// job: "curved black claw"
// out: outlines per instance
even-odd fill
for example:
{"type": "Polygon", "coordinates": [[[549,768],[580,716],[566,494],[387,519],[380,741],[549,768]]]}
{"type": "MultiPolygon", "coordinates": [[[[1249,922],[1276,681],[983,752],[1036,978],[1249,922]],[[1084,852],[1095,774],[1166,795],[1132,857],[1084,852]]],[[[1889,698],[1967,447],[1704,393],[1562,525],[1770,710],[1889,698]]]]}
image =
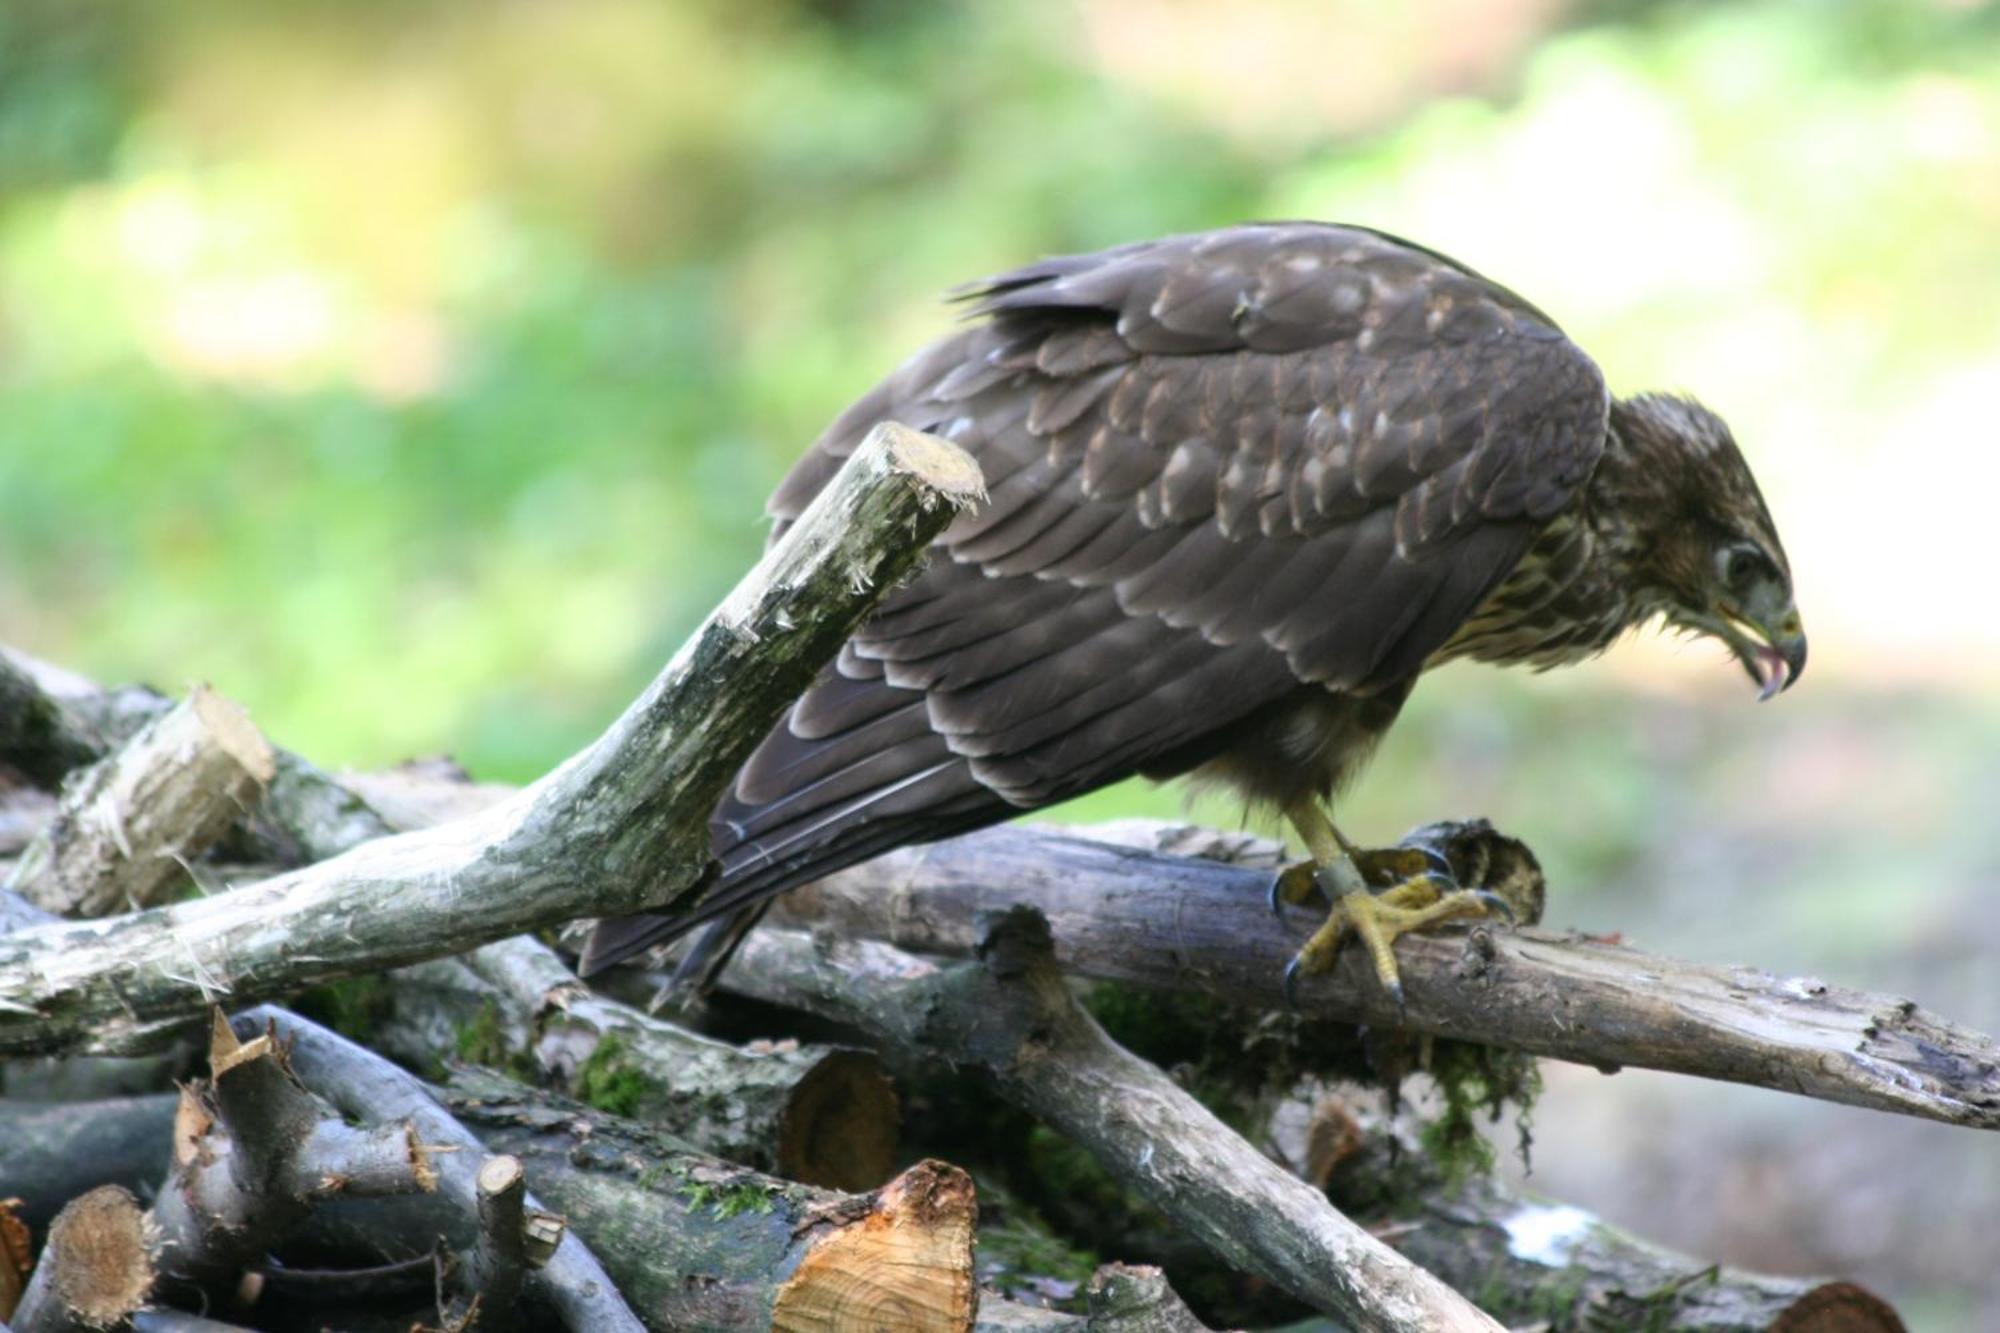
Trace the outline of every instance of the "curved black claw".
{"type": "Polygon", "coordinates": [[[1458,883],[1454,869],[1447,855],[1438,847],[1427,842],[1418,844],[1414,849],[1424,856],[1430,868],[1430,873],[1451,887],[1456,888],[1458,883]]]}
{"type": "Polygon", "coordinates": [[[1282,975],[1282,991],[1286,1006],[1289,1010],[1296,1010],[1298,1006],[1296,990],[1301,970],[1299,957],[1295,956],[1287,963],[1282,975]]]}
{"type": "Polygon", "coordinates": [[[1270,913],[1282,922],[1285,918],[1284,908],[1286,904],[1283,893],[1285,871],[1281,869],[1272,875],[1267,892],[1267,902],[1270,913]]]}
{"type": "Polygon", "coordinates": [[[1386,993],[1396,1006],[1399,1016],[1399,1025],[1406,1025],[1408,1017],[1407,1003],[1404,989],[1399,979],[1387,983],[1385,987],[1386,993]]]}
{"type": "Polygon", "coordinates": [[[1476,900],[1487,908],[1489,914],[1503,918],[1508,926],[1512,927],[1518,923],[1516,912],[1511,904],[1499,895],[1488,890],[1470,890],[1476,900]]]}

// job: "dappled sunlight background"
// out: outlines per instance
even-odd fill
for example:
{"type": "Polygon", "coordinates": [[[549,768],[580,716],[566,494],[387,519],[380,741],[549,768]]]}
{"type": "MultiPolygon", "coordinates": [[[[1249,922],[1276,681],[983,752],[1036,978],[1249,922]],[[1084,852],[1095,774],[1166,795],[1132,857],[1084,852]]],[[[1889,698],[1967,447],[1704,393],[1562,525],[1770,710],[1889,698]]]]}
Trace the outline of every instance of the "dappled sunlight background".
{"type": "MultiPolygon", "coordinates": [[[[1907,992],[1980,1028],[2000,1027],[1993,889],[2000,880],[2000,609],[1991,498],[2000,487],[2000,13],[1959,0],[1757,0],[1751,3],[1285,0],[1043,0],[903,6],[872,0],[251,5],[0,0],[0,639],[106,680],[213,681],[284,743],[338,766],[449,751],[483,778],[528,780],[596,733],[756,554],[766,490],[831,416],[952,318],[946,288],[1031,257],[1258,217],[1340,218],[1410,235],[1511,285],[1558,318],[1621,390],[1687,388],[1730,419],[1785,531],[1814,653],[1803,685],[1765,709],[1718,646],[1644,639],[1591,666],[1540,678],[1457,666],[1426,683],[1343,819],[1376,840],[1438,815],[1488,814],[1538,847],[1555,882],[1551,919],[1706,958],[1741,959],[1907,992]]],[[[1928,1330],[2000,1327],[2000,1283],[1976,1246],[2000,1225],[2000,1159],[1987,1141],[1698,1084],[1563,1073],[1542,1105],[1538,1182],[1712,1258],[1858,1275],[1896,1293],[1928,1330]],[[1876,1230],[1849,1227],[1787,1135],[1880,1149],[1845,1162],[1876,1230]],[[1781,1164],[1773,1187],[1740,1188],[1748,1160],[1781,1164]]],[[[1066,816],[1178,812],[1181,795],[1132,785],[1085,799],[1066,816]]]]}

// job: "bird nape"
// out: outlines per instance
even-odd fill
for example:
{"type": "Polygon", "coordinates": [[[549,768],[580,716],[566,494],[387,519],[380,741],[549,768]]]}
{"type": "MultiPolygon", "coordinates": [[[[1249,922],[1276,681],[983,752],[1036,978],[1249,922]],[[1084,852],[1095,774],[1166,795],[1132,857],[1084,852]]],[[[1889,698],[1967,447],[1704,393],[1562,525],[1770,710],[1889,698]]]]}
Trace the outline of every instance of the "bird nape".
{"type": "Polygon", "coordinates": [[[890,418],[956,440],[983,466],[991,501],[947,529],[920,578],[888,597],[746,762],[710,823],[720,874],[693,912],[602,921],[584,952],[585,974],[712,921],[679,966],[683,986],[706,986],[773,895],[894,847],[961,834],[1134,775],[1212,779],[1285,816],[1303,839],[1331,911],[1287,972],[1324,970],[1348,936],[1361,939],[1385,988],[1401,997],[1392,943],[1400,933],[1496,907],[1419,860],[1355,848],[1331,821],[1329,801],[1372,751],[1424,670],[1457,658],[1549,668],[1596,655],[1628,629],[1656,619],[1722,640],[1767,698],[1796,680],[1807,655],[1784,550],[1749,469],[1722,420],[1687,398],[1609,398],[1599,368],[1537,308],[1447,257],[1361,227],[1289,223],[1239,226],[1040,262],[965,288],[968,325],[921,351],[837,419],[778,487],[769,508],[781,533],[876,423],[890,418]]]}

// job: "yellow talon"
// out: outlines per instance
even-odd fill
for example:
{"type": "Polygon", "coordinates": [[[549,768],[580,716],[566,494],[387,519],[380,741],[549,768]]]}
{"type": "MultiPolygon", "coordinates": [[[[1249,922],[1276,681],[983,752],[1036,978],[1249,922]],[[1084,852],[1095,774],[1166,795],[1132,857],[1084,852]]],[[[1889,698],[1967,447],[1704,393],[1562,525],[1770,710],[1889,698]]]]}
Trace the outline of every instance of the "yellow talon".
{"type": "Polygon", "coordinates": [[[1327,918],[1285,969],[1285,992],[1290,1000],[1298,977],[1329,971],[1350,932],[1360,940],[1383,987],[1401,1009],[1404,996],[1392,945],[1400,935],[1459,918],[1498,916],[1511,920],[1514,914],[1507,901],[1484,889],[1461,889],[1429,867],[1437,863],[1423,851],[1405,848],[1358,852],[1336,831],[1319,806],[1307,803],[1289,812],[1315,860],[1285,869],[1272,887],[1272,902],[1304,903],[1315,886],[1332,901],[1327,918]],[[1370,883],[1384,885],[1379,892],[1369,892],[1370,883]]]}

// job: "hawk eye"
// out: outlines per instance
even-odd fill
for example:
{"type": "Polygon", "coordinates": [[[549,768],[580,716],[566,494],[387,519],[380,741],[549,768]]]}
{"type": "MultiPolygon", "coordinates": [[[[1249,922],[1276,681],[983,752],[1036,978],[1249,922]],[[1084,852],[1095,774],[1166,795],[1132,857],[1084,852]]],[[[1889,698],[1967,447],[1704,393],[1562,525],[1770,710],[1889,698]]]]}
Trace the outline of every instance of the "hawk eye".
{"type": "Polygon", "coordinates": [[[1772,571],[1771,563],[1757,547],[1744,544],[1728,546],[1717,554],[1718,571],[1725,586],[1734,591],[1743,592],[1760,577],[1772,571]]]}

